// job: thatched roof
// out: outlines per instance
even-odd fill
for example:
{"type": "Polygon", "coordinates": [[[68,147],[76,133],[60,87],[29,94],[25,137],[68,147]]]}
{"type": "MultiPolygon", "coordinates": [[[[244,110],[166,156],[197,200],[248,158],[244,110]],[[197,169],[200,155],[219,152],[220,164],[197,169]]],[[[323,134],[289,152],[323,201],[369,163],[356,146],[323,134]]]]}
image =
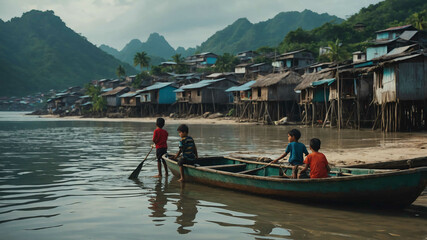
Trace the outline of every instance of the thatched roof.
{"type": "Polygon", "coordinates": [[[326,70],[328,71],[321,71],[321,72],[305,74],[302,76],[303,80],[300,84],[296,86],[295,90],[302,90],[311,87],[311,84],[312,82],[324,79],[329,79],[334,77],[334,72],[330,70],[326,70]]]}
{"type": "Polygon", "coordinates": [[[256,81],[251,87],[251,88],[262,87],[266,87],[278,84],[283,85],[297,84],[301,83],[302,79],[302,78],[299,74],[292,71],[276,74],[271,74],[264,76],[260,76],[256,81]]]}

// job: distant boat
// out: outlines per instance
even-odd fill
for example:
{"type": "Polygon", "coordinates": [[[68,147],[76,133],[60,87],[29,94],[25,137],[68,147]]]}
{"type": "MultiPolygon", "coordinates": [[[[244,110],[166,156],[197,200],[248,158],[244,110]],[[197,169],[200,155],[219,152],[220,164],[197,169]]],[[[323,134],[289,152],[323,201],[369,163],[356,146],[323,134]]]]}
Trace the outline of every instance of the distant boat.
{"type": "MultiPolygon", "coordinates": [[[[292,168],[275,164],[266,167],[266,163],[228,157],[208,157],[198,159],[195,165],[184,165],[185,180],[215,186],[277,198],[283,200],[296,200],[308,203],[315,202],[338,203],[348,205],[358,205],[401,208],[412,204],[426,187],[427,181],[427,167],[423,167],[404,170],[383,170],[348,168],[332,168],[329,178],[317,179],[290,179],[292,168]]],[[[179,176],[179,167],[176,161],[168,158],[165,154],[163,157],[172,173],[179,176]]]]}

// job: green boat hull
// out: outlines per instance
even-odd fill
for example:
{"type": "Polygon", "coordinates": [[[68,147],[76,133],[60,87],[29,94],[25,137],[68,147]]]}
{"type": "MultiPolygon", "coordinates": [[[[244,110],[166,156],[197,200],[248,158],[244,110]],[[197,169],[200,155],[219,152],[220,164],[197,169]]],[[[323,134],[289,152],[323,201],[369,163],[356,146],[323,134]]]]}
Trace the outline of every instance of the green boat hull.
{"type": "MultiPolygon", "coordinates": [[[[284,200],[301,200],[307,202],[321,202],[366,205],[386,207],[404,207],[410,205],[419,196],[426,186],[427,182],[427,167],[396,171],[381,171],[377,174],[375,170],[363,169],[343,169],[351,172],[351,176],[332,177],[321,179],[291,179],[278,176],[285,174],[290,175],[291,169],[275,165],[256,171],[254,175],[236,173],[243,170],[254,169],[265,164],[256,162],[220,157],[211,157],[197,160],[200,166],[184,165],[185,180],[241,191],[278,198],[284,200]],[[213,169],[208,167],[222,165],[235,165],[235,166],[213,169]]],[[[169,168],[174,175],[179,175],[179,167],[176,162],[164,156],[169,168]]]]}

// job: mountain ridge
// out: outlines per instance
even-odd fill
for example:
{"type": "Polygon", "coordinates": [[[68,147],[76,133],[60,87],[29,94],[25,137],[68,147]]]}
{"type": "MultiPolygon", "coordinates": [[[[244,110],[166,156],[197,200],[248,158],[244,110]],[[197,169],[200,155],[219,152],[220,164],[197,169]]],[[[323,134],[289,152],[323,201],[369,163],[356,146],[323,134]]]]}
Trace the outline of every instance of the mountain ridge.
{"type": "Polygon", "coordinates": [[[32,10],[19,17],[13,18],[9,21],[0,23],[0,86],[0,96],[21,96],[29,93],[46,91],[52,89],[60,89],[75,85],[82,85],[94,79],[115,77],[115,70],[119,65],[123,65],[127,73],[133,74],[137,71],[131,66],[122,62],[107,54],[68,27],[53,11],[46,11],[32,10]]]}

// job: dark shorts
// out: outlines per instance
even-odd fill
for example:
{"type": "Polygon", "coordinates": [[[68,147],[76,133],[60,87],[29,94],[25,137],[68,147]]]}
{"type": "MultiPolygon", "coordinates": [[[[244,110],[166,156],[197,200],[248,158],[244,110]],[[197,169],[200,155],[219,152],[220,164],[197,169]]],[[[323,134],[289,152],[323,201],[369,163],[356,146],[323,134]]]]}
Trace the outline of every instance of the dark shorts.
{"type": "Polygon", "coordinates": [[[195,159],[190,159],[182,157],[178,158],[178,166],[180,166],[180,167],[184,165],[182,164],[194,165],[195,163],[195,159]]]}
{"type": "Polygon", "coordinates": [[[158,161],[162,161],[162,156],[167,153],[167,148],[158,148],[160,149],[156,149],[156,156],[158,161]]]}

